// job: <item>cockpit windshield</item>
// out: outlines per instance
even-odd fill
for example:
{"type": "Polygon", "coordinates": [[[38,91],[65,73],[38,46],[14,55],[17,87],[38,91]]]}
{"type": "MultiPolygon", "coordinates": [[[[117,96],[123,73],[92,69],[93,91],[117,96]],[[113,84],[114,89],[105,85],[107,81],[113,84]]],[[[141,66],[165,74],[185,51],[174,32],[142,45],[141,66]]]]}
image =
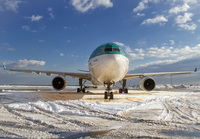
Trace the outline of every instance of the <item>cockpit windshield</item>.
{"type": "Polygon", "coordinates": [[[106,47],[104,51],[107,52],[112,52],[112,47],[106,47]]]}
{"type": "Polygon", "coordinates": [[[126,53],[125,53],[121,47],[116,44],[112,43],[108,43],[104,44],[98,47],[92,54],[90,58],[101,55],[106,54],[121,54],[127,57],[126,53]]]}
{"type": "Polygon", "coordinates": [[[113,52],[120,52],[120,49],[118,48],[113,48],[113,52]]]}
{"type": "Polygon", "coordinates": [[[107,47],[103,50],[106,52],[120,52],[120,49],[118,48],[111,47],[107,47]]]}

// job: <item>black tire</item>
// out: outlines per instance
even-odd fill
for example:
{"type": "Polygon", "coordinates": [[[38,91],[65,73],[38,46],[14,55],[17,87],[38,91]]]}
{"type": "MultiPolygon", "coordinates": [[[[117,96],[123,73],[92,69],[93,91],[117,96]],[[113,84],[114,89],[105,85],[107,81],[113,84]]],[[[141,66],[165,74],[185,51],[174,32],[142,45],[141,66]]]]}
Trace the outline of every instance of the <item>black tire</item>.
{"type": "Polygon", "coordinates": [[[122,89],[119,89],[119,93],[121,94],[122,93],[122,89]]]}
{"type": "Polygon", "coordinates": [[[79,93],[80,92],[80,88],[77,88],[77,93],[79,93]]]}
{"type": "Polygon", "coordinates": [[[124,93],[128,93],[128,89],[126,88],[124,91],[124,93]]]}
{"type": "Polygon", "coordinates": [[[108,99],[108,92],[105,92],[105,94],[104,99],[108,99]]]}
{"type": "Polygon", "coordinates": [[[84,89],[83,87],[82,92],[85,93],[85,88],[84,89]]]}
{"type": "Polygon", "coordinates": [[[113,92],[110,92],[110,99],[113,99],[113,92]]]}

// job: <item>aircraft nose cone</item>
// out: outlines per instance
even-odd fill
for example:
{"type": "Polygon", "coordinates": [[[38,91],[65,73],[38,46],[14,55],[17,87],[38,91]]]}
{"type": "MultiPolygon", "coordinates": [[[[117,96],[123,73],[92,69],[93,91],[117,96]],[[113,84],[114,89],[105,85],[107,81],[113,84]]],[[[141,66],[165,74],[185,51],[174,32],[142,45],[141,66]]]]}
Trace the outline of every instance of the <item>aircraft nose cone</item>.
{"type": "Polygon", "coordinates": [[[111,55],[106,59],[105,68],[111,70],[117,70],[115,69],[119,68],[120,65],[119,64],[118,58],[116,56],[112,55],[111,55]]]}
{"type": "Polygon", "coordinates": [[[92,76],[94,82],[92,83],[99,83],[101,84],[115,82],[115,83],[123,79],[126,74],[128,70],[128,68],[129,62],[127,58],[122,55],[117,55],[119,54],[114,55],[112,54],[108,54],[106,55],[102,55],[101,57],[94,59],[93,60],[91,66],[90,64],[90,69],[92,76]]]}
{"type": "Polygon", "coordinates": [[[125,75],[127,71],[127,66],[123,65],[125,64],[123,61],[122,57],[118,55],[108,55],[107,59],[106,59],[104,64],[105,64],[104,70],[102,76],[106,82],[114,82],[120,78],[123,78],[124,74],[125,75]]]}

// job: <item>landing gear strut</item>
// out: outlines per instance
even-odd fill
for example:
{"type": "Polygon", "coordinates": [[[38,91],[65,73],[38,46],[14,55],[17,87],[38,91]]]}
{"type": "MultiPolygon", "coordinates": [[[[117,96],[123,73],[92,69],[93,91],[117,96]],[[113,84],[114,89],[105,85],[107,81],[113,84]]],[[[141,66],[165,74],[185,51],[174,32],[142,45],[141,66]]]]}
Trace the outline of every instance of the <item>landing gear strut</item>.
{"type": "Polygon", "coordinates": [[[125,79],[121,81],[123,82],[121,83],[120,81],[120,83],[122,86],[123,87],[119,89],[119,93],[124,93],[122,92],[127,93],[128,93],[128,89],[124,87],[126,87],[126,79],[125,79]]]}
{"type": "Polygon", "coordinates": [[[81,92],[85,93],[85,87],[82,86],[85,84],[86,80],[83,81],[83,79],[79,79],[79,84],[80,88],[77,88],[77,93],[81,92]]]}
{"type": "Polygon", "coordinates": [[[111,85],[114,83],[104,83],[107,87],[104,95],[104,99],[108,99],[108,96],[110,96],[110,98],[109,99],[113,99],[114,97],[113,98],[113,93],[111,87],[111,85]]]}

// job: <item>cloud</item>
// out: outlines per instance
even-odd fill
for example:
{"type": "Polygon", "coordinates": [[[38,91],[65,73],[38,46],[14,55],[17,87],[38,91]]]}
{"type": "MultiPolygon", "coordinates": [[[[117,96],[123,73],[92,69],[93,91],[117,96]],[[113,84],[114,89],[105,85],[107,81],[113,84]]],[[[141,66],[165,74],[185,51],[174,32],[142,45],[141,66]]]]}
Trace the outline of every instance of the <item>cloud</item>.
{"type": "Polygon", "coordinates": [[[132,72],[156,72],[171,71],[175,71],[192,70],[191,67],[194,68],[199,65],[200,53],[200,44],[197,45],[193,47],[187,46],[186,46],[182,48],[172,48],[174,47],[168,48],[158,48],[154,47],[147,49],[149,50],[144,50],[145,57],[144,58],[144,59],[149,58],[160,58],[160,60],[153,61],[142,64],[134,67],[132,72]],[[150,51],[154,51],[154,53],[148,52],[150,51]],[[168,52],[164,52],[167,50],[168,50],[168,52]],[[153,55],[148,55],[151,54],[153,55]],[[161,55],[163,54],[164,56],[161,55]]]}
{"type": "Polygon", "coordinates": [[[15,51],[15,49],[10,47],[6,49],[9,51],[15,51]]]}
{"type": "Polygon", "coordinates": [[[141,11],[147,8],[148,0],[141,0],[143,1],[139,2],[138,6],[132,10],[135,12],[141,11]]]}
{"type": "Polygon", "coordinates": [[[196,30],[197,26],[196,24],[192,22],[188,23],[186,22],[192,21],[193,14],[191,13],[184,13],[184,15],[180,15],[175,18],[175,23],[179,25],[177,26],[181,29],[193,31],[196,30]]]}
{"type": "Polygon", "coordinates": [[[112,7],[113,7],[113,3],[109,0],[71,0],[72,5],[74,6],[76,10],[83,13],[88,11],[92,9],[94,9],[98,7],[103,6],[107,8],[112,7]]]}
{"type": "Polygon", "coordinates": [[[162,15],[157,15],[155,18],[151,18],[147,19],[141,23],[143,24],[141,25],[146,24],[154,24],[161,23],[168,22],[168,19],[166,18],[162,15]]]}
{"type": "Polygon", "coordinates": [[[186,30],[192,31],[196,30],[197,26],[195,23],[190,23],[188,24],[179,24],[178,26],[183,29],[186,30]]]}
{"type": "Polygon", "coordinates": [[[125,44],[118,42],[112,42],[122,47],[126,47],[125,44]]]}
{"type": "Polygon", "coordinates": [[[172,52],[174,48],[172,47],[164,47],[164,46],[160,48],[156,47],[151,47],[147,49],[146,49],[145,53],[145,57],[162,58],[174,57],[175,56],[173,52],[172,52]]]}
{"type": "Polygon", "coordinates": [[[143,13],[136,13],[138,14],[136,15],[141,17],[146,15],[143,13]]]}
{"type": "Polygon", "coordinates": [[[173,8],[172,7],[169,11],[170,14],[178,14],[184,12],[184,14],[182,15],[178,15],[174,20],[176,25],[177,24],[179,28],[179,29],[183,30],[187,30],[192,31],[196,30],[197,26],[192,20],[193,15],[194,15],[191,10],[189,13],[189,11],[191,8],[192,6],[193,10],[195,6],[196,8],[197,2],[198,4],[197,0],[174,0],[172,3],[172,5],[176,5],[181,3],[184,5],[180,6],[177,6],[173,8]]]}
{"type": "Polygon", "coordinates": [[[182,48],[167,47],[163,47],[165,46],[159,48],[157,47],[152,47],[148,48],[144,51],[145,53],[145,57],[162,58],[174,58],[178,60],[189,59],[193,57],[198,57],[200,54],[200,44],[199,44],[194,47],[186,46],[182,48]]]}
{"type": "Polygon", "coordinates": [[[77,55],[73,55],[72,53],[71,57],[75,58],[79,58],[81,56],[77,55]]]}
{"type": "Polygon", "coordinates": [[[176,17],[175,21],[177,24],[182,24],[192,20],[191,17],[194,15],[191,13],[184,13],[183,17],[182,15],[177,16],[177,19],[176,17]]]}
{"type": "Polygon", "coordinates": [[[177,14],[181,12],[187,12],[190,8],[190,6],[186,3],[185,2],[183,6],[178,6],[171,9],[169,11],[170,14],[177,14]]]}
{"type": "MultiPolygon", "coordinates": [[[[170,72],[187,71],[192,71],[197,67],[199,68],[198,64],[199,58],[190,58],[192,59],[187,59],[179,61],[177,60],[167,60],[151,62],[141,65],[134,67],[135,68],[128,73],[142,73],[159,72],[170,72]]],[[[186,79],[181,79],[183,80],[191,82],[190,80],[184,80],[189,78],[184,78],[186,79]]],[[[199,80],[200,79],[196,80],[199,81],[199,80]]],[[[182,74],[181,77],[183,76],[182,74]]]]}
{"type": "Polygon", "coordinates": [[[65,25],[64,30],[66,30],[70,27],[66,26],[65,25]]]}
{"type": "Polygon", "coordinates": [[[170,45],[174,45],[175,43],[175,41],[173,40],[168,40],[170,41],[170,45]]]}
{"type": "Polygon", "coordinates": [[[196,4],[198,0],[183,0],[185,3],[196,4]]]}
{"type": "Polygon", "coordinates": [[[197,4],[198,2],[198,0],[168,0],[166,1],[172,5],[178,5],[186,3],[187,4],[197,4]]]}
{"type": "Polygon", "coordinates": [[[0,12],[3,11],[7,11],[5,10],[9,11],[13,11],[15,13],[19,12],[17,11],[19,7],[19,4],[23,2],[20,0],[1,0],[0,3],[0,12]]]}
{"type": "Polygon", "coordinates": [[[60,53],[60,56],[63,57],[65,55],[62,53],[60,53]]]}
{"type": "Polygon", "coordinates": [[[22,28],[22,30],[33,32],[35,32],[33,33],[37,32],[37,30],[33,30],[29,27],[31,26],[24,25],[20,28],[22,28]]]}
{"type": "Polygon", "coordinates": [[[118,42],[113,42],[115,43],[124,48],[124,49],[129,57],[129,58],[131,61],[141,59],[157,58],[164,59],[158,62],[156,61],[158,63],[162,63],[161,61],[163,61],[164,65],[166,63],[173,63],[178,62],[184,60],[186,60],[199,57],[200,59],[200,44],[197,45],[193,47],[187,46],[186,46],[182,48],[175,48],[171,46],[169,47],[165,46],[159,47],[151,47],[146,49],[138,48],[133,49],[130,47],[125,45],[125,44],[118,42]]]}
{"type": "Polygon", "coordinates": [[[68,43],[69,43],[73,42],[70,40],[65,41],[68,43]]]}
{"type": "Polygon", "coordinates": [[[134,67],[134,70],[138,70],[143,68],[152,67],[156,68],[157,69],[156,67],[159,66],[167,65],[176,63],[179,61],[177,60],[158,60],[160,61],[156,61],[147,63],[137,66],[134,67]]]}
{"type": "Polygon", "coordinates": [[[194,32],[195,29],[196,31],[197,25],[196,21],[192,21],[192,17],[196,14],[193,13],[199,8],[199,4],[200,4],[198,0],[167,0],[166,2],[159,0],[140,0],[138,3],[138,4],[133,10],[134,13],[136,13],[136,17],[140,17],[142,18],[146,16],[149,16],[149,14],[155,15],[155,17],[153,18],[149,18],[144,19],[141,25],[148,24],[155,24],[164,25],[167,23],[171,23],[171,21],[169,20],[173,19],[178,28],[178,30],[186,30],[194,32]],[[151,13],[148,12],[151,10],[147,10],[145,11],[149,13],[146,13],[143,10],[156,6],[156,4],[160,4],[159,7],[163,7],[163,10],[155,11],[157,8],[151,9],[154,11],[151,13]]]}
{"type": "Polygon", "coordinates": [[[40,44],[41,43],[45,42],[45,40],[39,40],[40,44]]]}
{"type": "Polygon", "coordinates": [[[140,2],[139,3],[137,7],[133,9],[133,12],[137,12],[141,11],[145,9],[147,9],[148,5],[149,2],[154,3],[158,3],[161,1],[159,0],[143,0],[140,2]]]}
{"type": "Polygon", "coordinates": [[[143,49],[137,49],[133,50],[128,46],[125,45],[125,44],[118,42],[113,42],[116,44],[124,48],[124,50],[127,54],[130,60],[144,59],[145,54],[144,53],[143,49]]]}
{"type": "Polygon", "coordinates": [[[49,14],[50,19],[55,19],[55,17],[54,13],[53,8],[50,7],[47,9],[49,14]]]}
{"type": "Polygon", "coordinates": [[[13,61],[4,61],[0,62],[1,67],[3,65],[5,65],[10,68],[24,68],[36,66],[44,66],[46,62],[44,61],[31,60],[23,59],[25,60],[13,61]]]}
{"type": "Polygon", "coordinates": [[[26,25],[22,26],[22,29],[26,31],[29,31],[30,29],[30,27],[26,25]]]}
{"type": "Polygon", "coordinates": [[[31,22],[35,22],[39,21],[44,17],[40,15],[35,16],[35,15],[30,16],[32,17],[26,17],[24,18],[31,19],[31,22]]]}
{"type": "Polygon", "coordinates": [[[10,47],[9,43],[5,42],[5,43],[0,44],[0,50],[13,51],[15,51],[15,49],[11,47],[10,47]]]}

